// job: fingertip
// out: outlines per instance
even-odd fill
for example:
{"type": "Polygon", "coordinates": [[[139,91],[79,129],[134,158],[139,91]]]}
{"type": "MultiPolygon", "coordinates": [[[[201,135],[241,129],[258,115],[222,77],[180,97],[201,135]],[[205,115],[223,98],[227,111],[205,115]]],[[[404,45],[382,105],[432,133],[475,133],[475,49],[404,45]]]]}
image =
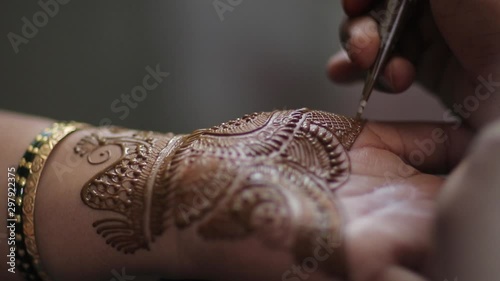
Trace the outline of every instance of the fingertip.
{"type": "Polygon", "coordinates": [[[383,76],[387,87],[390,88],[393,93],[400,93],[405,91],[413,84],[416,75],[416,71],[414,65],[408,60],[402,57],[395,57],[390,60],[385,69],[383,76]]]}
{"type": "Polygon", "coordinates": [[[341,39],[343,43],[343,46],[352,62],[357,65],[362,69],[367,69],[371,67],[375,61],[380,45],[380,39],[377,22],[373,18],[367,17],[362,17],[360,18],[350,19],[343,24],[341,28],[341,39]]]}
{"type": "Polygon", "coordinates": [[[327,64],[327,74],[330,79],[335,82],[340,83],[345,83],[352,82],[360,78],[362,70],[355,64],[351,61],[349,57],[345,51],[341,51],[336,54],[330,58],[327,64]]]}

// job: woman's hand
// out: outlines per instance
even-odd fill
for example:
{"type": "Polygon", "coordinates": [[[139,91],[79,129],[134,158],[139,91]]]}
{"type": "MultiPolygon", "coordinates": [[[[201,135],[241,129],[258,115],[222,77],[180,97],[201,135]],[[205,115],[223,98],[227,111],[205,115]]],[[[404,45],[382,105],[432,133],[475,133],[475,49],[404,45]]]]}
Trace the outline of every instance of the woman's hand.
{"type": "MultiPolygon", "coordinates": [[[[421,83],[445,102],[455,114],[466,120],[467,124],[477,129],[498,117],[500,81],[500,45],[498,40],[500,32],[500,2],[493,0],[465,0],[461,1],[447,0],[438,0],[434,1],[422,0],[418,2],[419,7],[415,12],[416,18],[412,19],[400,42],[395,55],[389,62],[379,82],[379,89],[388,92],[401,92],[409,88],[415,80],[421,83]]],[[[379,0],[358,1],[354,0],[343,0],[344,8],[349,17],[341,27],[341,36],[346,52],[340,52],[332,58],[328,66],[329,74],[334,81],[342,83],[349,82],[360,78],[362,73],[373,65],[380,45],[377,23],[386,11],[374,9],[382,4],[379,0]]],[[[456,121],[448,112],[444,117],[444,121],[456,121]]]]}
{"type": "MultiPolygon", "coordinates": [[[[398,124],[360,123],[352,119],[324,112],[302,109],[255,114],[187,135],[160,134],[116,128],[91,128],[73,133],[62,141],[50,156],[37,192],[37,239],[44,267],[54,280],[109,280],[121,273],[129,277],[144,274],[157,274],[170,279],[233,280],[367,280],[420,280],[422,271],[422,261],[429,248],[430,227],[434,217],[434,197],[443,179],[422,172],[445,173],[457,162],[469,137],[466,131],[435,124],[398,124]]],[[[35,133],[52,121],[6,113],[3,126],[9,133],[3,140],[8,163],[14,163],[35,133]]]]}
{"type": "Polygon", "coordinates": [[[168,204],[174,224],[179,230],[180,248],[189,277],[218,280],[333,280],[373,281],[410,280],[422,280],[424,259],[430,249],[431,228],[435,212],[435,196],[443,182],[443,178],[420,172],[445,173],[457,163],[469,136],[466,131],[436,124],[389,124],[367,123],[360,133],[354,120],[322,112],[302,109],[253,115],[209,129],[197,131],[185,138],[184,142],[172,158],[171,175],[166,182],[172,191],[168,204]],[[345,177],[350,165],[350,176],[345,177]],[[334,158],[327,161],[329,155],[334,158]]]}

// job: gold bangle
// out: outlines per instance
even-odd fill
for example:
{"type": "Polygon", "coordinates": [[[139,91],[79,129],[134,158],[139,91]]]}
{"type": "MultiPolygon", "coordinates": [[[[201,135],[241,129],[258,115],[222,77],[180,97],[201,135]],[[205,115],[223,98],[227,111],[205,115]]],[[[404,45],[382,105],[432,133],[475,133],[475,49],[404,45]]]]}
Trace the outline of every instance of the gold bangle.
{"type": "Polygon", "coordinates": [[[41,280],[46,281],[50,280],[42,265],[35,237],[35,226],[34,219],[35,201],[38,184],[45,164],[51,152],[60,141],[70,134],[80,129],[87,127],[89,125],[75,122],[58,122],[47,128],[38,135],[28,148],[20,162],[16,174],[16,211],[15,215],[16,221],[16,246],[17,266],[20,272],[22,272],[27,280],[41,280]]]}

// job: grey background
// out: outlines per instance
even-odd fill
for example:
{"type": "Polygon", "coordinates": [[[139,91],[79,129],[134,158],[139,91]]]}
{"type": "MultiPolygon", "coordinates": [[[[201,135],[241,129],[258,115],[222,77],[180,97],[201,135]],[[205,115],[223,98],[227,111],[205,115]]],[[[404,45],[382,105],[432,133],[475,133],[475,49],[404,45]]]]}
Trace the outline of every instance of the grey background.
{"type": "MultiPolygon", "coordinates": [[[[19,45],[19,54],[15,53],[7,37],[9,31],[21,35],[22,17],[32,20],[34,14],[42,9],[36,1],[11,1],[4,1],[0,14],[1,23],[0,62],[1,108],[60,119],[70,119],[98,124],[107,118],[117,125],[163,131],[188,132],[194,129],[213,125],[250,112],[276,109],[306,107],[353,115],[356,110],[361,88],[359,84],[344,86],[332,84],[325,75],[325,65],[329,57],[339,49],[338,26],[343,17],[340,2],[335,0],[302,1],[298,0],[245,0],[232,11],[223,14],[223,21],[218,15],[212,1],[179,0],[159,1],[73,1],[61,6],[59,11],[28,43],[19,45]],[[162,70],[171,73],[167,79],[123,119],[111,109],[111,103],[141,83],[148,65],[153,67],[159,63],[162,70]]],[[[418,89],[412,89],[409,93],[399,96],[376,94],[368,108],[367,117],[378,119],[418,120],[440,120],[442,110],[437,101],[418,89]]]]}

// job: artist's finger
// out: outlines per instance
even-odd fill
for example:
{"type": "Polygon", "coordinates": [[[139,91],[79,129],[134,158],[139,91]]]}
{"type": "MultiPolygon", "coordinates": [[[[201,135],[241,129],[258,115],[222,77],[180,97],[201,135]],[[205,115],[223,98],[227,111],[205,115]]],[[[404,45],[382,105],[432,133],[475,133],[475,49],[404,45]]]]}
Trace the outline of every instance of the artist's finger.
{"type": "Polygon", "coordinates": [[[411,86],[415,79],[416,75],[416,70],[413,64],[407,59],[400,56],[396,56],[390,59],[380,79],[379,84],[383,87],[385,91],[393,93],[400,93],[407,90],[411,86]]]}
{"type": "Polygon", "coordinates": [[[358,148],[369,147],[373,147],[388,150],[399,156],[408,164],[424,172],[438,174],[446,173],[456,166],[463,156],[472,137],[472,132],[468,129],[464,127],[460,127],[458,123],[398,123],[376,122],[368,122],[362,132],[352,149],[353,151],[358,148]]]}
{"type": "Polygon", "coordinates": [[[347,54],[343,49],[330,58],[327,65],[327,73],[330,79],[335,82],[340,83],[349,83],[361,81],[365,76],[365,71],[364,71],[351,61],[347,54]]]}
{"type": "Polygon", "coordinates": [[[369,69],[375,61],[380,45],[380,39],[377,22],[372,18],[368,16],[362,16],[364,17],[350,18],[345,20],[340,27],[340,37],[341,43],[352,62],[362,69],[369,69]]]}
{"type": "MultiPolygon", "coordinates": [[[[411,86],[415,79],[416,74],[415,67],[406,59],[398,56],[390,59],[388,64],[384,71],[379,78],[376,85],[376,89],[383,92],[392,93],[399,93],[405,91],[411,86]]],[[[349,83],[363,81],[366,76],[366,71],[362,70],[359,66],[352,62],[345,52],[346,51],[340,51],[329,60],[327,67],[327,73],[330,79],[338,83],[349,83]]]]}

